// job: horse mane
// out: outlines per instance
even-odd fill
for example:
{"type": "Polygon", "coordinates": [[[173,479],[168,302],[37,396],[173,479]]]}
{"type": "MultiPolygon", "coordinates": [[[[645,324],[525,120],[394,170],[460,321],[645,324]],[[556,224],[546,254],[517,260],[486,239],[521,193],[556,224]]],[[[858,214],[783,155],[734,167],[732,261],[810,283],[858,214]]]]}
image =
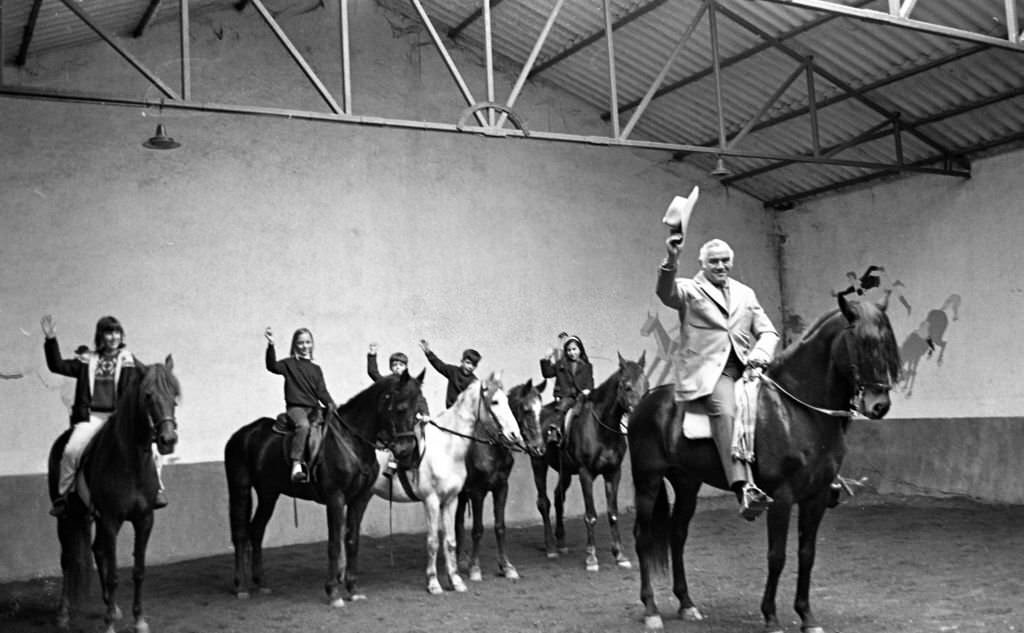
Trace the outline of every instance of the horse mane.
{"type": "Polygon", "coordinates": [[[180,384],[176,376],[163,364],[156,363],[151,365],[138,365],[141,378],[139,388],[144,392],[159,391],[167,393],[173,393],[176,397],[181,395],[180,384]]]}

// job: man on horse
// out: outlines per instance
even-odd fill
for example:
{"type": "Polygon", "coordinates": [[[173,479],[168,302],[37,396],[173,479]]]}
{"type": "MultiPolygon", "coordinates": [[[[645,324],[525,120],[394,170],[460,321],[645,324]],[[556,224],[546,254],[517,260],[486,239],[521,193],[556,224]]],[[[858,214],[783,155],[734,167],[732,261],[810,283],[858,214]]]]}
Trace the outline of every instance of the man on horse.
{"type": "Polygon", "coordinates": [[[656,293],[665,305],[678,311],[680,322],[680,344],[674,358],[677,377],[676,400],[687,402],[699,401],[705,406],[711,422],[712,432],[730,487],[737,495],[741,516],[752,521],[771,503],[771,499],[754,484],[749,463],[737,458],[732,449],[736,413],[735,384],[746,368],[762,368],[771,361],[779,336],[751,288],[729,277],[733,262],[733,249],[721,239],[712,239],[701,247],[699,255],[701,270],[692,278],[675,277],[678,257],[685,240],[685,232],[675,232],[666,241],[667,255],[659,270],[656,293]]]}

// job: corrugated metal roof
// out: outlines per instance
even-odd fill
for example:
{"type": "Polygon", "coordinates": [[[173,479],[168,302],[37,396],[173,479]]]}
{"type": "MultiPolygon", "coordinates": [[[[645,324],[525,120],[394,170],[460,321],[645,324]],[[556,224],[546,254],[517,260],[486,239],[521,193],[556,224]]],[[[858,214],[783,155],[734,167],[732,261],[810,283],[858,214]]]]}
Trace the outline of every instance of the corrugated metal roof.
{"type": "MultiPolygon", "coordinates": [[[[859,166],[856,162],[941,167],[962,154],[1013,146],[1024,139],[1024,52],[762,0],[717,0],[715,6],[724,128],[729,139],[738,133],[788,79],[796,76],[734,150],[744,153],[723,158],[731,174],[723,181],[768,203],[788,203],[803,196],[894,170],[859,166]],[[850,164],[786,163],[763,156],[814,156],[808,81],[800,71],[803,63],[813,63],[819,142],[818,155],[850,164]],[[904,130],[900,137],[901,155],[891,129],[897,119],[904,130]],[[767,44],[764,35],[780,41],[767,44]]],[[[711,33],[705,0],[608,0],[613,22],[626,21],[613,34],[620,125],[624,127],[687,27],[700,15],[701,20],[667,74],[659,94],[639,119],[630,139],[716,148],[719,134],[711,33]]],[[[605,113],[610,107],[609,76],[603,0],[566,0],[537,60],[533,77],[566,91],[605,113]]],[[[556,0],[491,0],[493,50],[514,76],[528,58],[556,0]]],[[[1006,34],[1005,0],[933,0],[918,3],[912,18],[1001,38],[1006,34]]],[[[483,51],[485,32],[480,0],[421,0],[426,12],[442,34],[462,24],[455,41],[466,48],[483,51]]],[[[33,52],[94,41],[97,36],[58,0],[43,0],[31,45],[33,52]]],[[[76,0],[102,28],[119,35],[131,34],[150,2],[140,0],[76,0]]],[[[21,44],[34,0],[6,0],[4,7],[4,59],[13,59],[21,44]]],[[[677,157],[709,170],[717,164],[714,153],[679,153],[677,157]]],[[[228,0],[190,0],[193,13],[230,7],[228,0]]],[[[843,0],[843,6],[888,11],[888,0],[843,0]]],[[[407,2],[376,0],[377,4],[418,20],[415,9],[407,2]]],[[[541,130],[546,118],[522,112],[532,130],[541,130]]],[[[177,19],[177,3],[168,3],[157,18],[177,19]]]]}

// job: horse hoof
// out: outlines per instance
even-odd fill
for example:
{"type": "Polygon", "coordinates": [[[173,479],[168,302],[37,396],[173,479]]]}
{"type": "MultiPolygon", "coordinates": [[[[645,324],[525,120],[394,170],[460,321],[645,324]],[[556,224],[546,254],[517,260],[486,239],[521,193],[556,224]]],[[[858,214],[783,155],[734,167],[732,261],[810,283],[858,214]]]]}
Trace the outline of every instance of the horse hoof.
{"type": "Polygon", "coordinates": [[[147,622],[139,618],[135,625],[135,633],[149,633],[149,626],[147,622]]]}
{"type": "Polygon", "coordinates": [[[466,585],[462,579],[458,577],[454,577],[452,580],[452,587],[454,591],[459,593],[466,592],[468,589],[466,585]]]}
{"type": "Polygon", "coordinates": [[[616,562],[617,566],[624,569],[631,569],[632,565],[630,561],[626,559],[621,559],[616,562]]]}
{"type": "Polygon", "coordinates": [[[824,633],[824,629],[819,626],[814,626],[810,627],[801,627],[802,633],[824,633]]]}
{"type": "Polygon", "coordinates": [[[681,608],[679,611],[680,618],[685,621],[695,622],[704,620],[704,617],[700,611],[695,607],[690,607],[686,608],[681,608]]]}
{"type": "Polygon", "coordinates": [[[428,583],[427,590],[429,594],[435,595],[439,595],[443,594],[443,589],[440,584],[435,578],[428,583]]]}
{"type": "Polygon", "coordinates": [[[586,565],[586,571],[591,572],[595,572],[599,571],[599,564],[596,562],[588,562],[586,565]]]}
{"type": "Polygon", "coordinates": [[[515,568],[510,567],[505,570],[503,575],[505,579],[514,580],[519,580],[520,576],[515,568]]]}
{"type": "Polygon", "coordinates": [[[118,621],[122,619],[123,615],[121,610],[118,605],[114,605],[113,612],[112,610],[111,620],[118,621]]]}
{"type": "Polygon", "coordinates": [[[558,552],[563,555],[565,555],[569,553],[569,548],[565,546],[560,546],[562,547],[558,547],[558,552]]]}
{"type": "Polygon", "coordinates": [[[644,621],[645,629],[649,631],[663,631],[664,629],[663,621],[660,615],[654,615],[652,616],[645,616],[644,621]]]}
{"type": "Polygon", "coordinates": [[[364,594],[354,594],[349,597],[350,601],[359,601],[366,600],[367,596],[364,594]]]}
{"type": "Polygon", "coordinates": [[[549,559],[555,559],[559,558],[560,554],[557,552],[547,552],[545,556],[549,559]]]}
{"type": "Polygon", "coordinates": [[[481,568],[477,567],[472,567],[469,572],[469,580],[473,582],[481,582],[483,579],[481,568]]]}
{"type": "Polygon", "coordinates": [[[329,605],[333,608],[341,608],[345,606],[345,602],[344,598],[339,597],[333,599],[329,601],[329,605]]]}
{"type": "Polygon", "coordinates": [[[235,593],[237,600],[248,600],[250,597],[250,593],[247,591],[239,591],[235,593]]]}

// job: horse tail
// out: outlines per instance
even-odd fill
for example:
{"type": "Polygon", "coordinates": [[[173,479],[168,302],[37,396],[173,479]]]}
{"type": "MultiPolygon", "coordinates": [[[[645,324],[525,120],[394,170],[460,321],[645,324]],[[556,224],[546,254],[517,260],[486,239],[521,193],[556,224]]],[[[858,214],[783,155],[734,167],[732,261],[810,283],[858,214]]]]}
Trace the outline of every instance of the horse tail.
{"type": "Polygon", "coordinates": [[[653,508],[651,532],[651,558],[652,568],[656,571],[664,571],[667,567],[669,551],[671,521],[670,516],[670,506],[665,481],[661,480],[653,508]]]}
{"type": "MultiPolygon", "coordinates": [[[[65,585],[62,593],[70,600],[70,608],[77,608],[88,595],[92,578],[93,562],[90,549],[91,541],[91,520],[88,514],[88,509],[78,500],[77,495],[72,495],[66,515],[58,519],[57,528],[58,537],[61,549],[60,562],[65,585]]],[[[60,435],[51,447],[48,459],[48,490],[51,501],[59,496],[58,490],[61,458],[71,431],[69,429],[60,435]]]]}
{"type": "Polygon", "coordinates": [[[261,419],[240,429],[231,436],[225,446],[224,455],[224,465],[228,490],[230,531],[232,540],[237,543],[246,541],[252,514],[252,475],[249,465],[249,437],[258,430],[261,419]]]}

